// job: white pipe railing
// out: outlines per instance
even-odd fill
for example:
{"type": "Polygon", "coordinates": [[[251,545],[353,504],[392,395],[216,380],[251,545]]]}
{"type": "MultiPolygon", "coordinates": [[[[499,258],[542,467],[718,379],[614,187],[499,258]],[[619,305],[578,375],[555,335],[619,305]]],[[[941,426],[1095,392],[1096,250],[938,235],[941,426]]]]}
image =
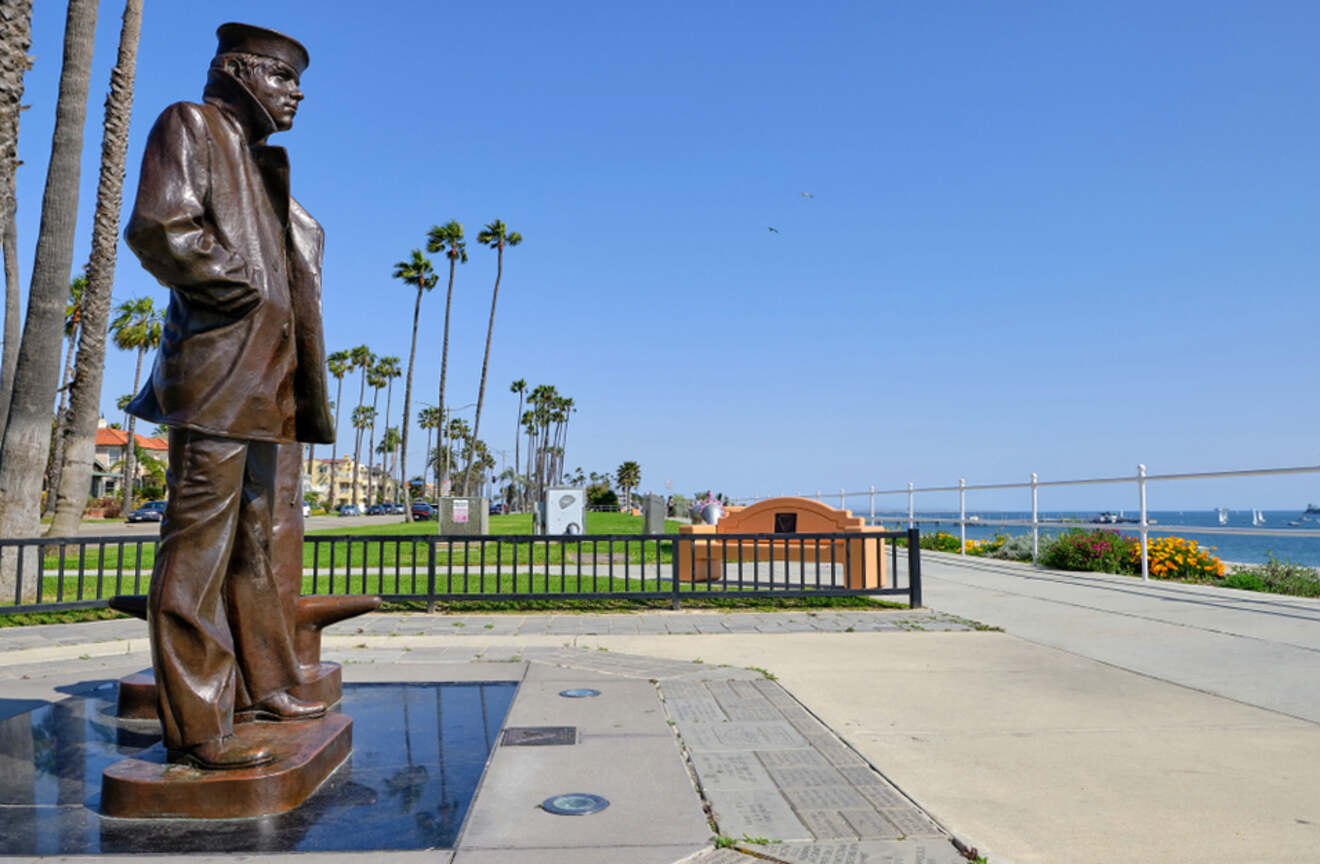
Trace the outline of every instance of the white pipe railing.
{"type": "MultiPolygon", "coordinates": [[[[960,526],[961,554],[966,554],[966,492],[1028,488],[1031,492],[1031,520],[974,520],[979,525],[1031,527],[1033,563],[1039,558],[1039,528],[1075,524],[1072,520],[1040,519],[1038,505],[1038,490],[1043,487],[1136,483],[1139,503],[1138,531],[1140,536],[1142,579],[1149,580],[1148,537],[1149,533],[1188,533],[1192,527],[1197,534],[1298,537],[1320,537],[1320,530],[1304,529],[1232,528],[1208,526],[1156,526],[1148,521],[1147,486],[1150,482],[1201,479],[1216,479],[1320,473],[1320,465],[1273,468],[1260,468],[1225,471],[1148,474],[1145,464],[1139,464],[1136,475],[1042,481],[1034,471],[1029,482],[981,484],[967,484],[963,477],[956,486],[917,487],[910,481],[905,489],[877,490],[873,484],[864,492],[839,491],[840,509],[844,508],[848,497],[868,496],[871,523],[876,519],[875,500],[877,495],[907,495],[907,527],[913,528],[916,522],[915,499],[916,493],[955,492],[959,493],[959,514],[957,519],[941,518],[937,521],[956,523],[960,526]]],[[[744,505],[763,500],[767,496],[750,496],[734,500],[744,505]]],[[[819,488],[814,499],[824,501],[819,488]]]]}

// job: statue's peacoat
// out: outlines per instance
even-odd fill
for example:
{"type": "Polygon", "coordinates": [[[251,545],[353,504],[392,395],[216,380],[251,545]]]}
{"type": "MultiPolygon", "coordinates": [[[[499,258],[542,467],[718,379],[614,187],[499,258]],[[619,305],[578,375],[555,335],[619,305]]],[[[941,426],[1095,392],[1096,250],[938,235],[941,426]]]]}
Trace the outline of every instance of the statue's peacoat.
{"type": "Polygon", "coordinates": [[[127,409],[144,420],[230,438],[278,442],[334,443],[334,428],[328,404],[320,294],[323,230],[289,194],[289,168],[285,149],[264,144],[275,125],[269,114],[232,74],[212,69],[202,104],[179,102],[164,110],[150,133],[144,154],[138,196],[124,236],[147,270],[172,290],[160,348],[149,380],[127,409]]]}

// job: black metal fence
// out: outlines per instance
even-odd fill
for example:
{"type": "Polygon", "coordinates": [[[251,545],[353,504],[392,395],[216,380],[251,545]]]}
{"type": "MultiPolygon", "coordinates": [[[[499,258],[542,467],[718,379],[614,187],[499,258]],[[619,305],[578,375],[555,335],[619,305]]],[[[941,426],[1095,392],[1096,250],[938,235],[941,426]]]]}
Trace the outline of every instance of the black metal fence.
{"type": "MultiPolygon", "coordinates": [[[[442,536],[431,534],[307,536],[304,541],[301,577],[303,594],[379,594],[386,599],[428,602],[593,599],[669,600],[675,610],[687,599],[895,595],[917,608],[922,603],[919,530],[906,531],[784,534],[534,535],[442,536]]],[[[126,536],[0,540],[0,614],[106,606],[113,595],[146,593],[159,541],[154,536],[126,536]]]]}

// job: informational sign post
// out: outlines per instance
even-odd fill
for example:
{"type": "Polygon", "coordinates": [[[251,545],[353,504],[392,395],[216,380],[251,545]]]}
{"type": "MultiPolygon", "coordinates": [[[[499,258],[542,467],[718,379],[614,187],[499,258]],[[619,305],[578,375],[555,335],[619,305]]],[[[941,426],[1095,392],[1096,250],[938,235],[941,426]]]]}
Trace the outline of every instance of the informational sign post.
{"type": "Polygon", "coordinates": [[[476,497],[468,498],[443,498],[439,499],[438,518],[440,535],[485,535],[489,533],[489,523],[487,499],[476,497]]]}

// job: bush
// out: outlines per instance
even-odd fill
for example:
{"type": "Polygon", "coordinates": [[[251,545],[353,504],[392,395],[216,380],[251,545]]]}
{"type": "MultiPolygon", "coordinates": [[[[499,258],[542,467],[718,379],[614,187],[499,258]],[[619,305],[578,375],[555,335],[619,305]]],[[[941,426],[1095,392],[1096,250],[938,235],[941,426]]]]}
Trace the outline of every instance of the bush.
{"type": "Polygon", "coordinates": [[[1070,529],[1040,551],[1040,562],[1043,566],[1055,569],[1112,573],[1133,573],[1133,546],[1137,547],[1137,573],[1140,566],[1140,555],[1139,544],[1112,529],[1070,529]]]}
{"type": "Polygon", "coordinates": [[[927,550],[958,553],[962,545],[959,537],[943,531],[938,531],[934,534],[922,534],[920,538],[920,548],[927,550]]]}
{"type": "MultiPolygon", "coordinates": [[[[1177,537],[1163,537],[1147,541],[1148,564],[1150,576],[1157,578],[1204,582],[1216,580],[1224,574],[1224,564],[1217,558],[1209,553],[1217,548],[1202,549],[1196,541],[1177,537]]],[[[1139,573],[1141,569],[1140,546],[1138,542],[1130,541],[1132,545],[1131,564],[1133,571],[1139,573]]]]}
{"type": "MultiPolygon", "coordinates": [[[[987,557],[1009,560],[1028,562],[1032,560],[1032,535],[1028,534],[1012,535],[996,547],[982,553],[987,557]]],[[[1041,536],[1040,546],[1043,551],[1051,542],[1049,536],[1041,536]]]]}
{"type": "Polygon", "coordinates": [[[1216,582],[1219,586],[1299,596],[1320,597],[1320,575],[1312,568],[1289,561],[1276,559],[1272,554],[1267,554],[1266,564],[1250,567],[1238,567],[1231,573],[1216,582]]]}
{"type": "Polygon", "coordinates": [[[611,507],[618,507],[618,497],[615,491],[604,485],[594,485],[587,488],[587,503],[592,506],[611,507]]]}
{"type": "Polygon", "coordinates": [[[995,534],[992,538],[984,540],[968,540],[966,543],[966,553],[970,555],[979,556],[989,556],[1002,547],[1008,538],[1005,534],[995,534]]]}

